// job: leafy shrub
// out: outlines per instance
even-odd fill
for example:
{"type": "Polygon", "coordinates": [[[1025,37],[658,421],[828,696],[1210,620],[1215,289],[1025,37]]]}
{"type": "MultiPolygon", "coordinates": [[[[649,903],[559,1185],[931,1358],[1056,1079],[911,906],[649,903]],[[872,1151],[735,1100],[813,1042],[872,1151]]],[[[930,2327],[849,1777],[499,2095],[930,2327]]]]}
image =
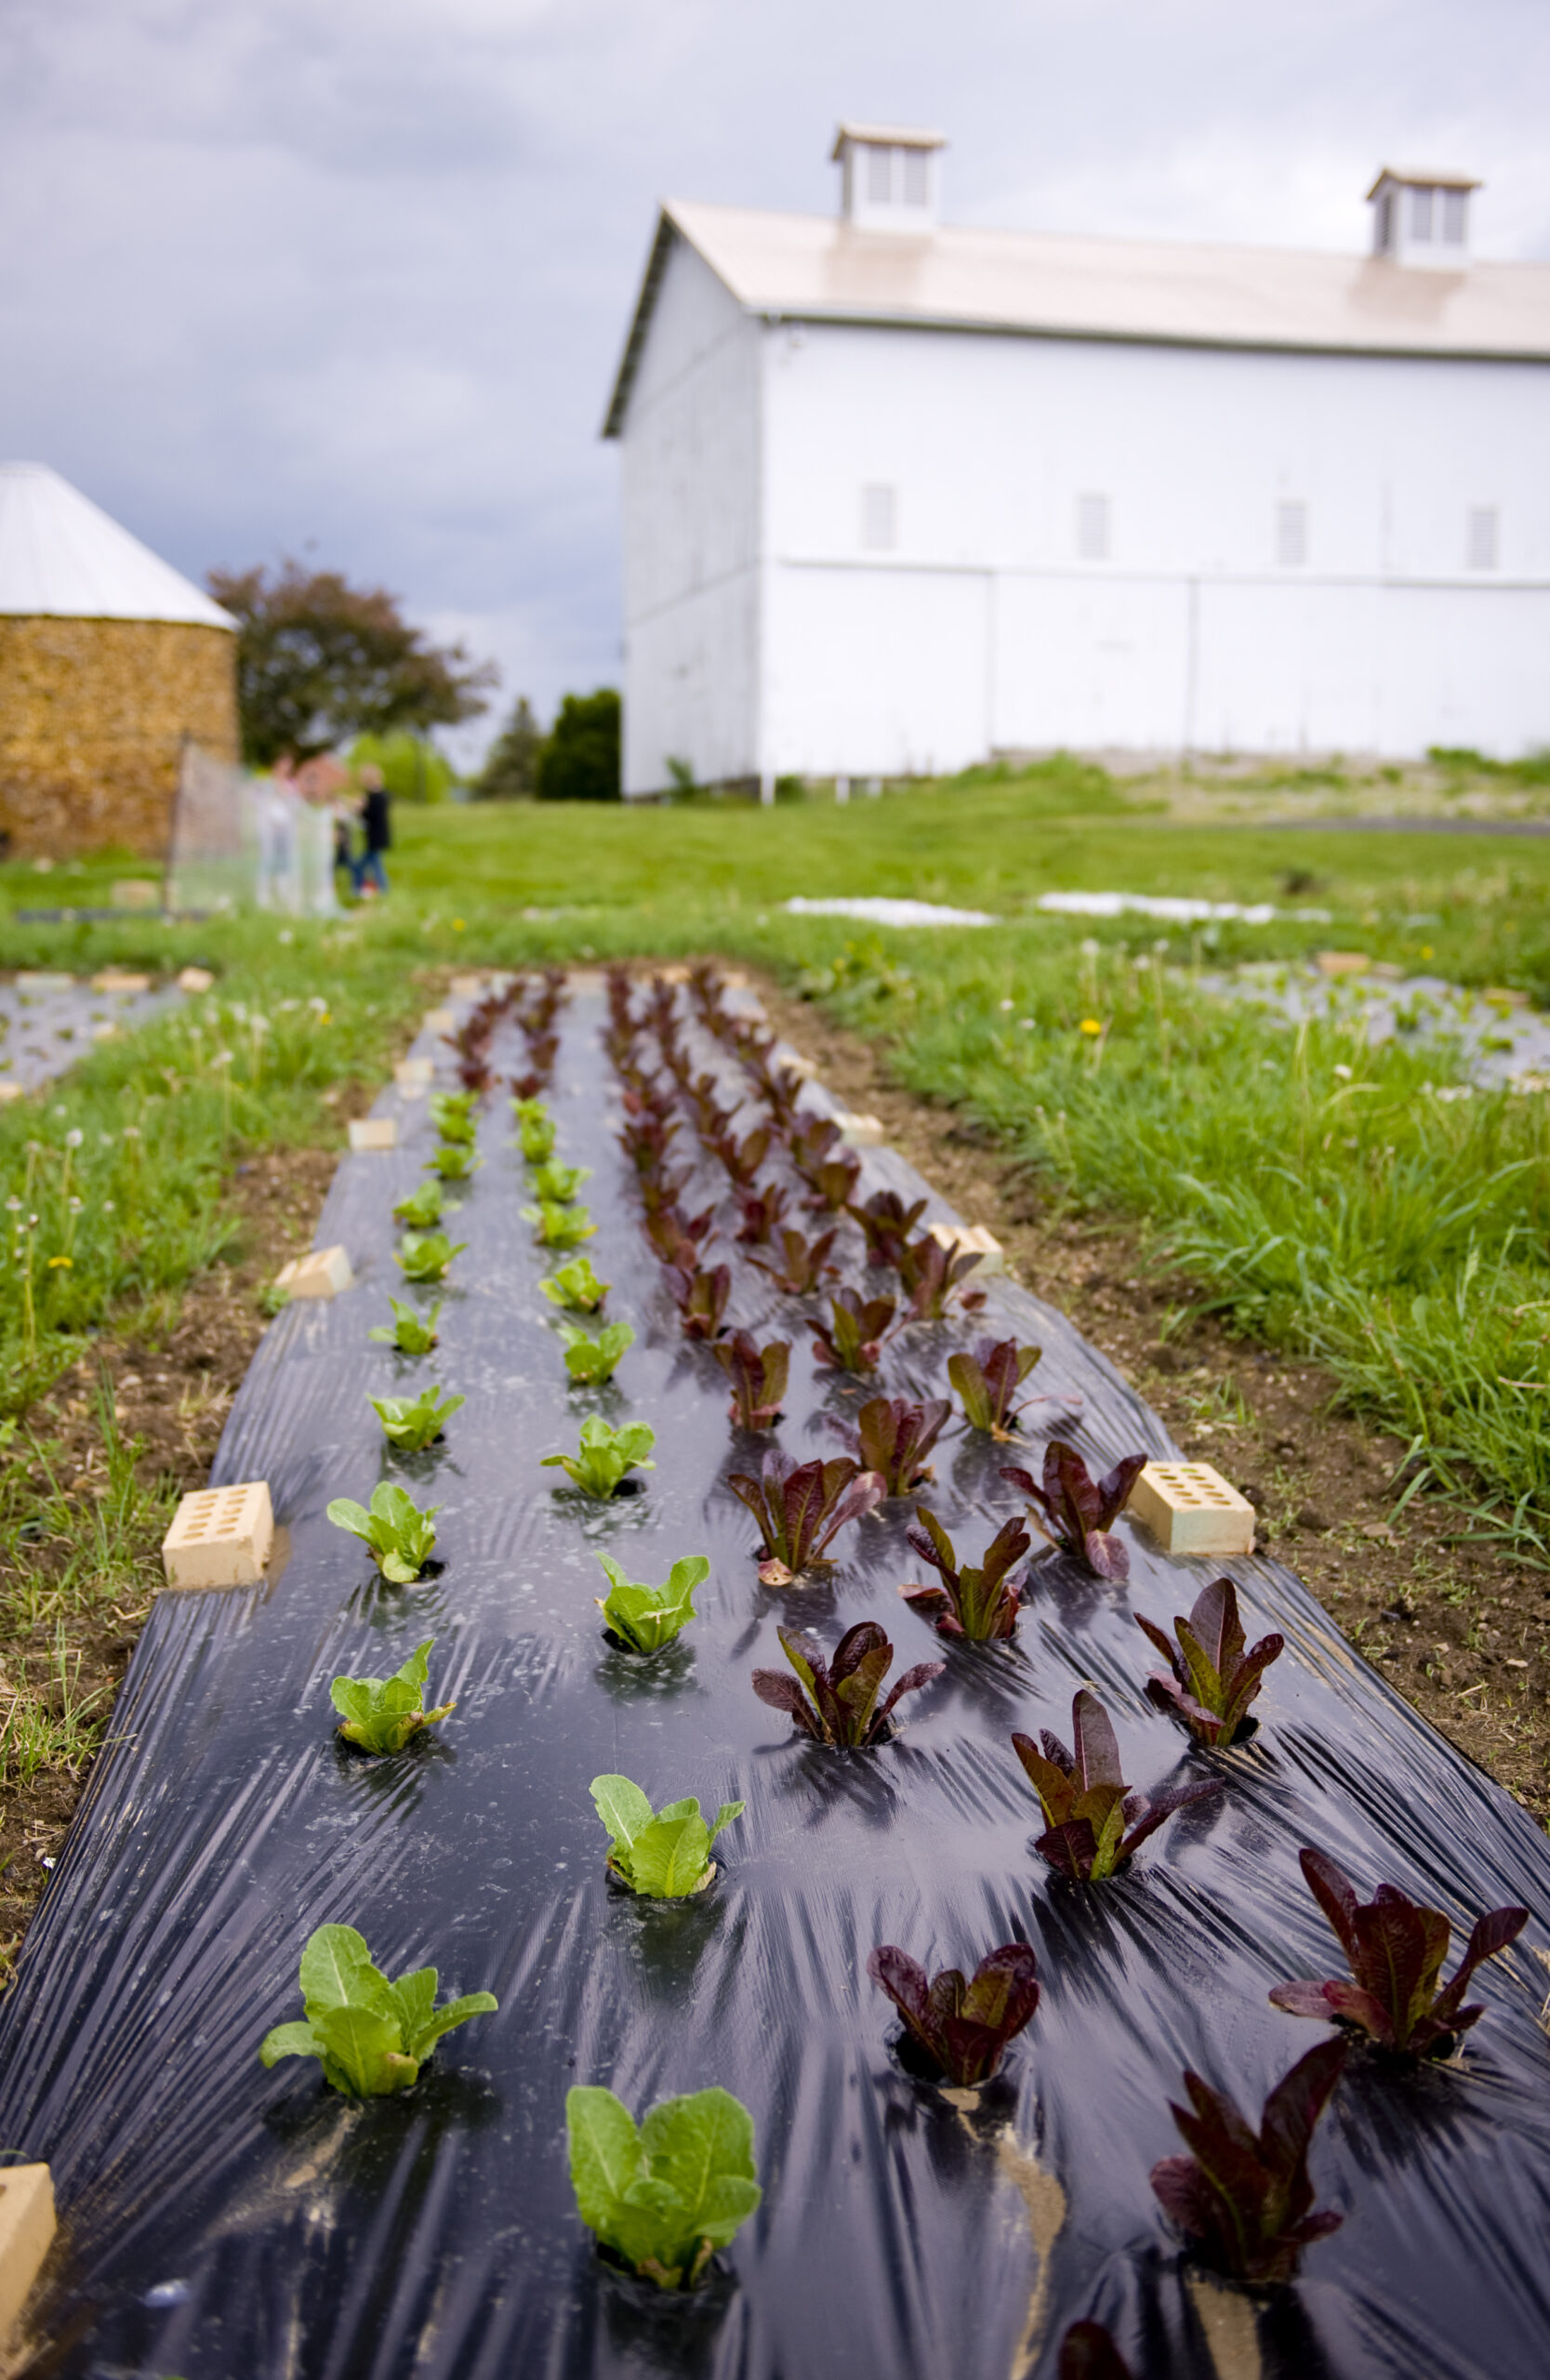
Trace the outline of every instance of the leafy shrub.
{"type": "Polygon", "coordinates": [[[566,1166],[551,1160],[536,1168],[533,1172],[532,1183],[535,1194],[541,1203],[564,1206],[574,1203],[582,1185],[592,1177],[593,1170],[584,1166],[566,1166]]]}
{"type": "Polygon", "coordinates": [[[1000,1342],[985,1341],[972,1353],[959,1352],[947,1358],[948,1380],[959,1395],[968,1425],[1003,1442],[1015,1433],[1017,1407],[1013,1401],[1017,1389],[1040,1359],[1042,1350],[1036,1346],[1019,1346],[1013,1338],[1000,1342]]]}
{"type": "Polygon", "coordinates": [[[580,1490],[602,1501],[613,1497],[625,1475],[633,1469],[651,1470],[656,1466],[647,1459],[655,1443],[655,1432],[644,1422],[625,1423],[614,1430],[599,1416],[591,1415],[581,1423],[578,1454],[575,1457],[560,1454],[543,1458],[541,1467],[562,1467],[580,1490]]]}
{"type": "Polygon", "coordinates": [[[599,1312],[612,1285],[599,1280],[587,1255],[583,1254],[539,1282],[539,1290],[555,1307],[580,1312],[599,1312]]]}
{"type": "Polygon", "coordinates": [[[401,1752],[417,1732],[445,1718],[457,1707],[455,1701],[426,1711],[422,1693],[428,1678],[428,1655],[435,1639],[425,1640],[391,1678],[337,1676],[331,1683],[331,1699],[343,1723],[338,1732],[349,1741],[372,1754],[392,1754],[401,1752]]]}
{"type": "Polygon", "coordinates": [[[443,1182],[469,1180],[474,1171],[481,1170],[484,1160],[476,1156],[471,1146],[459,1143],[444,1143],[437,1147],[426,1161],[425,1170],[432,1172],[443,1182]]]}
{"type": "Polygon", "coordinates": [[[707,1824],[696,1797],[673,1802],[656,1814],[643,1790],[622,1775],[604,1775],[592,1779],[590,1791],[612,1842],[606,1864],[611,1873],[640,1896],[660,1898],[684,1897],[708,1885],[715,1870],[709,1856],[716,1836],[745,1810],[743,1802],[722,1804],[713,1824],[707,1824]]]}
{"type": "Polygon", "coordinates": [[[395,1219],[416,1230],[428,1232],[441,1221],[443,1210],[443,1196],[438,1183],[433,1180],[424,1182],[396,1203],[392,1210],[395,1219]]]}
{"type": "Polygon", "coordinates": [[[564,694],[552,727],[539,747],[535,764],[535,791],[539,800],[617,800],[621,798],[620,700],[617,691],[602,687],[590,695],[564,694]]]}
{"type": "Polygon", "coordinates": [[[1013,1733],[1012,1744],[1041,1803],[1048,1828],[1035,1846],[1051,1868],[1075,1881],[1099,1882],[1112,1875],[1147,1836],[1179,1808],[1219,1793],[1222,1781],[1213,1779],[1165,1790],[1153,1797],[1128,1788],[1123,1780],[1117,1738],[1106,1712],[1089,1689],[1077,1692],[1072,1704],[1073,1752],[1050,1731],[1040,1731],[1041,1752],[1026,1734],[1013,1733]]]}
{"type": "Polygon", "coordinates": [[[534,1237],[537,1244],[563,1250],[574,1248],[596,1234],[596,1229],[588,1209],[578,1205],[563,1205],[545,1199],[537,1206],[523,1206],[519,1210],[522,1219],[535,1224],[534,1237]]]}
{"type": "Polygon", "coordinates": [[[967,1981],[960,1970],[946,1969],[928,1980],[926,1970],[895,1945],[879,1946],[868,1958],[868,1974],[893,2002],[916,2043],[957,2087],[971,2087],[995,2075],[1009,2042],[1029,2023],[1037,2009],[1040,1993],[1034,1951],[1024,1943],[1011,1943],[988,1952],[967,1981]]]}
{"type": "Polygon", "coordinates": [[[883,1480],[886,1497],[905,1496],[934,1476],[926,1461],[951,1410],[947,1399],[917,1401],[878,1396],[862,1405],[854,1428],[831,1417],[830,1427],[841,1435],[864,1469],[874,1472],[883,1480]]]}
{"type": "Polygon", "coordinates": [[[381,1481],[373,1491],[369,1510],[350,1499],[335,1499],[326,1506],[326,1517],[334,1525],[360,1538],[371,1553],[383,1577],[393,1584],[408,1584],[419,1577],[437,1541],[432,1521],[439,1507],[421,1513],[403,1488],[381,1481]]]}
{"type": "Polygon", "coordinates": [[[788,1386],[790,1342],[776,1341],[761,1349],[748,1332],[737,1330],[711,1349],[727,1375],[732,1390],[729,1415],[735,1426],[756,1433],[771,1429],[779,1419],[779,1407],[788,1386]]]}
{"type": "Polygon", "coordinates": [[[711,1340],[719,1335],[730,1294],[731,1276],[728,1266],[704,1267],[696,1264],[692,1272],[675,1264],[667,1269],[669,1289],[680,1310],[681,1327],[686,1338],[711,1340]]]}
{"type": "Polygon", "coordinates": [[[429,1354],[439,1343],[435,1326],[444,1303],[439,1301],[428,1316],[421,1318],[409,1305],[389,1295],[394,1319],[392,1324],[374,1327],[366,1334],[371,1341],[393,1345],[398,1353],[414,1356],[429,1354]]]}
{"type": "Polygon", "coordinates": [[[845,1286],[829,1300],[831,1319],[828,1325],[810,1321],[807,1326],[815,1341],[815,1359],[819,1366],[860,1376],[874,1371],[896,1310],[894,1299],[883,1297],[864,1301],[856,1291],[845,1286]]]}
{"type": "Polygon", "coordinates": [[[1212,2268],[1236,2280],[1261,2286],[1285,2283],[1296,2273],[1303,2247],[1336,2230],[1344,2218],[1331,2211],[1315,2212],[1307,2159],[1315,2126],[1342,2072],[1347,2052],[1345,2043],[1332,2040],[1308,2052],[1268,2094],[1257,2134],[1231,2101],[1189,2071],[1184,2077],[1192,2108],[1171,2107],[1177,2127],[1194,2155],[1164,2157],[1151,2170],[1150,2185],[1167,2215],[1212,2268]]]}
{"type": "Polygon", "coordinates": [[[1284,1636],[1275,1632],[1246,1651],[1234,1581],[1223,1577],[1206,1586],[1196,1600],[1188,1620],[1174,1617],[1177,1652],[1156,1623],[1137,1613],[1137,1623],[1171,1666],[1168,1675],[1153,1672],[1147,1681],[1147,1695],[1157,1706],[1183,1719],[1197,1740],[1212,1746],[1232,1743],[1262,1687],[1264,1673],[1284,1649],[1284,1636]]]}
{"type": "Polygon", "coordinates": [[[652,1655],[672,1643],[690,1620],[697,1617],[692,1599],[693,1593],[709,1576],[710,1564],[707,1556],[682,1557],[672,1565],[667,1581],[659,1589],[629,1580],[617,1563],[600,1552],[598,1558],[611,1583],[608,1597],[598,1600],[608,1628],[633,1651],[643,1656],[652,1655]]]}
{"type": "Polygon", "coordinates": [[[577,1327],[562,1323],[559,1330],[565,1348],[564,1362],[571,1379],[579,1385],[599,1386],[611,1380],[619,1361],[635,1341],[635,1333],[629,1323],[621,1321],[605,1327],[595,1337],[577,1327]]]}
{"type": "Polygon", "coordinates": [[[407,1280],[418,1282],[436,1282],[444,1278],[454,1258],[464,1250],[469,1243],[452,1243],[444,1233],[425,1234],[405,1233],[396,1251],[398,1263],[407,1280]]]}
{"type": "Polygon", "coordinates": [[[405,1451],[420,1451],[440,1436],[448,1419],[467,1402],[460,1394],[444,1399],[434,1384],[413,1398],[368,1398],[391,1444],[405,1451]]]}
{"type": "Polygon", "coordinates": [[[825,1280],[835,1276],[840,1269],[828,1260],[837,1234],[833,1229],[809,1241],[800,1230],[788,1226],[781,1229],[778,1235],[782,1254],[778,1264],[755,1256],[749,1261],[769,1275],[778,1289],[789,1295],[812,1294],[820,1289],[825,1280]]]}
{"type": "Polygon", "coordinates": [[[352,2096],[391,2096],[411,2086],[440,2037],[474,2016],[497,2011],[497,2000],[486,1990],[466,1995],[435,2008],[438,1970],[427,1966],[391,1982],[372,1964],[364,1937],[348,1925],[325,1924],[314,1930],[301,1954],[299,1975],[305,2018],[274,2027],[260,2044],[259,2056],[266,2069],[289,2056],[317,2056],[330,2087],[352,2096]]]}
{"type": "Polygon", "coordinates": [[[1306,1883],[1346,1954],[1353,1980],[1282,1983],[1269,1992],[1272,2004],[1295,2015],[1333,2021],[1355,2028],[1384,2049],[1414,2057],[1448,2056],[1457,2035],[1472,2027],[1485,2012],[1483,2003],[1464,2006],[1464,1993],[1477,1967],[1510,1945],[1528,1921],[1528,1910],[1509,1905],[1483,1914],[1474,1925],[1460,1965],[1445,1988],[1440,1986],[1440,1972],[1451,1932],[1446,1913],[1414,1902],[1397,1886],[1380,1884],[1371,1903],[1361,1904],[1350,1880],[1328,1854],[1304,1847],[1299,1859],[1306,1883]]]}
{"type": "Polygon", "coordinates": [[[980,1567],[960,1568],[952,1542],[933,1514],[918,1507],[919,1526],[907,1530],[907,1541],[942,1577],[941,1586],[902,1588],[906,1601],[922,1616],[934,1620],[939,1633],[980,1642],[1009,1638],[1014,1634],[1022,1586],[1013,1574],[1031,1541],[1020,1519],[1005,1522],[988,1545],[980,1567]]]}
{"type": "Polygon", "coordinates": [[[716,2249],[726,2246],[762,2198],[755,2175],[752,2118],[737,2099],[717,2087],[666,2100],[650,2109],[640,2128],[613,2093],[597,2086],[575,2086],[567,2093],[566,2110],[571,2177],[581,2219],[603,2247],[631,2269],[664,2290],[696,2286],[716,2249]]]}
{"type": "Polygon", "coordinates": [[[778,1638],[796,1679],[764,1668],[752,1672],[754,1691],[763,1702],[788,1714],[800,1730],[813,1739],[840,1749],[869,1749],[892,1735],[891,1713],[903,1695],[919,1689],[943,1672],[944,1662],[921,1663],[903,1673],[882,1704],[877,1701],[895,1650],[878,1623],[864,1621],[846,1631],[828,1661],[816,1638],[809,1633],[777,1629],[778,1638]]]}
{"type": "Polygon", "coordinates": [[[1098,1577],[1121,1582],[1129,1577],[1128,1549],[1107,1533],[1128,1500],[1133,1482],[1147,1460],[1143,1453],[1126,1457],[1095,1483],[1079,1453],[1060,1441],[1050,1441],[1045,1449],[1041,1484],[1037,1484],[1024,1467],[1005,1467],[1000,1475],[1022,1493],[1035,1508],[1035,1520],[1055,1547],[1098,1577]]]}
{"type": "Polygon", "coordinates": [[[726,1483],[751,1512],[762,1531],[761,1581],[768,1585],[786,1585],[806,1571],[831,1566],[827,1550],[841,1527],[873,1508],[882,1498],[882,1482],[848,1457],[801,1463],[778,1448],[766,1452],[758,1481],[745,1474],[732,1474],[726,1483]]]}

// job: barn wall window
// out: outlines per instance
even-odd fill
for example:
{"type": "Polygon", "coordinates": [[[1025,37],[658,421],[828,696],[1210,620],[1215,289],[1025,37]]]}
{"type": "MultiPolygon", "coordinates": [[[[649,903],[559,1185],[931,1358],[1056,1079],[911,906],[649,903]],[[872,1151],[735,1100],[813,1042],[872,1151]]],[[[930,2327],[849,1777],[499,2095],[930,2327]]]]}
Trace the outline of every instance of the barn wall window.
{"type": "Polygon", "coordinates": [[[1498,511],[1495,506],[1479,506],[1469,509],[1466,526],[1466,565],[1472,571],[1494,571],[1498,565],[1498,511]]]}
{"type": "Polygon", "coordinates": [[[1076,525],[1078,556],[1085,561],[1103,561],[1108,558],[1110,550],[1110,503],[1106,494],[1086,493],[1078,496],[1076,525]]]}
{"type": "Polygon", "coordinates": [[[1301,499],[1278,502],[1276,509],[1275,532],[1276,561],[1280,567],[1294,568],[1305,565],[1308,556],[1308,507],[1301,499]]]}
{"type": "Polygon", "coordinates": [[[864,549],[870,551],[891,551],[896,544],[897,510],[896,489],[891,484],[875,483],[863,486],[861,507],[861,542],[864,549]]]}

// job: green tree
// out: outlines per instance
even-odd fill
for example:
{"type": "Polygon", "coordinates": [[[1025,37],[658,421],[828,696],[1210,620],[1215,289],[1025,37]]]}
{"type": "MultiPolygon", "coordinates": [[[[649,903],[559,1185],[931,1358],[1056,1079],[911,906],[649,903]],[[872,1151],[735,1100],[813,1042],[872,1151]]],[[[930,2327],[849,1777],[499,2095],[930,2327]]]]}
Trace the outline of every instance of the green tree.
{"type": "Polygon", "coordinates": [[[385,735],[366,734],[357,737],[350,752],[351,764],[356,769],[369,761],[381,769],[389,794],[397,802],[438,803],[448,800],[456,774],[445,757],[427,739],[402,730],[385,735]]]}
{"type": "Polygon", "coordinates": [[[620,738],[620,697],[614,689],[600,689],[590,695],[564,695],[554,726],[539,751],[537,766],[537,794],[540,800],[618,800],[621,797],[620,738]]]}
{"type": "Polygon", "coordinates": [[[211,571],[207,582],[213,597],[238,620],[238,693],[245,760],[267,767],[285,751],[304,758],[342,745],[359,734],[381,734],[457,723],[482,712],[497,673],[492,664],[473,664],[460,643],[439,648],[402,617],[397,600],[385,590],[354,588],[338,572],[311,573],[288,558],[272,577],[262,566],[244,572],[211,571]]]}
{"type": "Polygon", "coordinates": [[[527,696],[520,696],[508,723],[490,748],[482,772],[472,784],[472,798],[477,800],[518,800],[532,799],[536,791],[537,759],[544,738],[527,696]]]}

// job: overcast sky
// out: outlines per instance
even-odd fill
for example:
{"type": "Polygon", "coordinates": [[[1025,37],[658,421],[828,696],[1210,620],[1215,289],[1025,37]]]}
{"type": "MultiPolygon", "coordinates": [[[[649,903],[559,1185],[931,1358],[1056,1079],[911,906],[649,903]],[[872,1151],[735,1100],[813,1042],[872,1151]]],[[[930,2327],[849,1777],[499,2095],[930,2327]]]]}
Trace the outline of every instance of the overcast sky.
{"type": "Polygon", "coordinates": [[[1366,187],[1380,161],[1464,168],[1482,176],[1475,245],[1488,256],[1550,257],[1550,5],[1539,0],[0,0],[0,457],[46,460],[191,576],[297,552],[397,591],[414,616],[501,665],[500,709],[524,690],[548,712],[561,691],[618,679],[616,456],[596,432],[660,194],[827,212],[837,196],[828,150],[840,114],[936,125],[949,136],[945,213],[958,221],[1357,249],[1367,243],[1366,187]]]}

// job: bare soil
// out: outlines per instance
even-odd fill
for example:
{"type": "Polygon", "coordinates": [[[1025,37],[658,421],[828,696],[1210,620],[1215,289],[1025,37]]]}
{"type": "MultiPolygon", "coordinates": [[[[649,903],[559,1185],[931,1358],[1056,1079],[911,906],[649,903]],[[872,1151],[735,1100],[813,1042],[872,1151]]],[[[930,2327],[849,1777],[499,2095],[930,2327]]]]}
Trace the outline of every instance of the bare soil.
{"type": "Polygon", "coordinates": [[[1342,1407],[1339,1383],[1318,1366],[1232,1336],[1204,1307],[1201,1285],[1166,1270],[1134,1223],[1079,1215],[997,1147],[992,1134],[897,1087],[885,1054],[761,978],[757,987],[776,1029],[816,1064],[830,1089],[882,1123],[887,1137],[971,1223],[986,1224],[1002,1244],[1013,1276],[1067,1315],[1148,1400],[1192,1458],[1212,1462],[1257,1506],[1257,1542],[1296,1572],[1354,1644],[1437,1728],[1506,1787],[1543,1824],[1550,1816],[1550,1578],[1488,1547],[1457,1543],[1469,1526],[1441,1499],[1415,1497],[1396,1518],[1406,1444],[1342,1407]]]}

